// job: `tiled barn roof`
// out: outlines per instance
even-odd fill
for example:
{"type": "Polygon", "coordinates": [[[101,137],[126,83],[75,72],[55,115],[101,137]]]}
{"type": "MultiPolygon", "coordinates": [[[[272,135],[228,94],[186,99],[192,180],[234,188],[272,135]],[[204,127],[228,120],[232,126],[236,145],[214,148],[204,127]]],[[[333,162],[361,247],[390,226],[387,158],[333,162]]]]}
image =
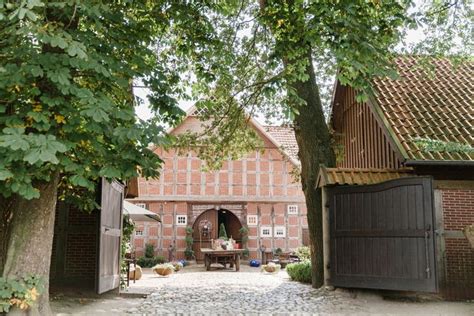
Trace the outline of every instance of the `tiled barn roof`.
{"type": "Polygon", "coordinates": [[[438,140],[446,144],[453,143],[474,147],[474,62],[466,62],[455,68],[448,59],[437,59],[433,61],[434,72],[430,74],[419,65],[419,59],[412,57],[399,57],[396,64],[401,78],[393,80],[387,78],[374,80],[374,86],[377,93],[375,105],[380,107],[381,115],[385,117],[388,130],[399,144],[399,149],[406,159],[415,160],[474,161],[474,152],[425,151],[418,145],[417,138],[438,140]]]}
{"type": "Polygon", "coordinates": [[[294,131],[292,127],[280,126],[264,126],[264,130],[278,143],[280,147],[288,156],[296,161],[299,161],[298,154],[298,147],[295,136],[294,131]]]}
{"type": "Polygon", "coordinates": [[[351,168],[327,168],[323,166],[320,166],[319,172],[316,185],[320,187],[328,185],[365,185],[378,183],[390,180],[413,175],[413,169],[373,169],[351,168]]]}

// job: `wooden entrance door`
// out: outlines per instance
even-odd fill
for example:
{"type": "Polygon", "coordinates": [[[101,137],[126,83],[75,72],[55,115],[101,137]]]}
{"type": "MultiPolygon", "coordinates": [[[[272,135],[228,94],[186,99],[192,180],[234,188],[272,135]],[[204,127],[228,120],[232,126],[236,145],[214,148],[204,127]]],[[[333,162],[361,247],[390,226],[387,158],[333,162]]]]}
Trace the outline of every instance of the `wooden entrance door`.
{"type": "Polygon", "coordinates": [[[123,186],[119,183],[115,181],[110,183],[102,178],[101,193],[100,230],[98,258],[98,274],[97,293],[100,294],[119,287],[120,282],[120,247],[122,218],[123,186]]]}
{"type": "Polygon", "coordinates": [[[435,259],[434,217],[432,179],[423,177],[394,180],[375,185],[334,187],[328,189],[330,228],[330,281],[334,286],[378,289],[437,292],[437,281],[435,259]]]}
{"type": "Polygon", "coordinates": [[[220,223],[223,223],[226,229],[227,235],[229,238],[231,237],[238,242],[240,242],[240,229],[242,225],[239,219],[235,214],[228,210],[222,209],[218,210],[212,209],[204,212],[197,218],[193,225],[193,235],[194,243],[193,248],[196,260],[200,262],[204,260],[204,256],[201,252],[201,248],[211,248],[211,243],[212,239],[218,239],[220,223]],[[208,224],[211,228],[211,230],[207,232],[201,228],[202,228],[204,224],[208,224]]]}
{"type": "Polygon", "coordinates": [[[194,223],[193,228],[193,235],[194,243],[193,247],[194,253],[196,260],[200,262],[204,260],[204,256],[200,249],[203,248],[211,248],[211,239],[218,239],[218,210],[212,209],[204,212],[200,215],[198,217],[194,223]],[[211,225],[207,225],[212,229],[206,232],[200,231],[200,227],[207,223],[211,225]]]}

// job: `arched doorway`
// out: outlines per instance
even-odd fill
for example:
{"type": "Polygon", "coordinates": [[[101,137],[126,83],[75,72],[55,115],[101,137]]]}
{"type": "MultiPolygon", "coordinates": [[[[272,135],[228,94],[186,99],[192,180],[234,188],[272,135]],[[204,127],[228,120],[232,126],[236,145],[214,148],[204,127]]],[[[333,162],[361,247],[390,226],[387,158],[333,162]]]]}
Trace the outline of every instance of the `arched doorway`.
{"type": "Polygon", "coordinates": [[[240,243],[240,228],[242,228],[242,224],[236,215],[230,211],[225,209],[211,209],[204,212],[198,216],[193,225],[193,236],[194,242],[193,249],[197,261],[203,261],[203,257],[200,248],[211,248],[211,240],[218,238],[220,224],[223,223],[226,229],[227,234],[229,238],[231,237],[240,243]]]}

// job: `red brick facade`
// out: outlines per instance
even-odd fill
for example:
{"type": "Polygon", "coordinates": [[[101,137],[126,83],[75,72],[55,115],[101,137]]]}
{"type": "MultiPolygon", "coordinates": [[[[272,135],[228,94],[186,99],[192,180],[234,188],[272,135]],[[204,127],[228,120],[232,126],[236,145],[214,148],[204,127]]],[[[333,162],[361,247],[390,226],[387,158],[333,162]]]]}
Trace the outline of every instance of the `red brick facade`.
{"type": "Polygon", "coordinates": [[[466,239],[462,234],[461,230],[465,227],[474,223],[474,189],[444,189],[442,192],[442,199],[445,235],[445,274],[447,295],[454,297],[469,297],[468,291],[473,291],[474,287],[474,250],[466,239]]]}
{"type": "MultiPolygon", "coordinates": [[[[264,152],[256,151],[239,160],[234,161],[230,160],[224,162],[221,170],[207,173],[202,170],[204,164],[192,150],[183,156],[171,149],[167,151],[159,148],[155,151],[164,161],[161,178],[154,180],[139,179],[139,197],[131,202],[145,204],[145,207],[161,216],[162,223],[137,223],[134,245],[139,256],[143,253],[145,243],[154,243],[157,252],[167,256],[167,247],[175,242],[178,258],[184,257],[185,246],[185,227],[193,225],[198,216],[208,209],[216,208],[228,210],[237,216],[242,225],[249,227],[249,238],[248,245],[251,258],[258,258],[258,249],[263,245],[268,249],[277,248],[284,250],[292,250],[302,245],[302,228],[307,227],[304,197],[299,181],[292,175],[297,167],[292,159],[285,155],[260,127],[256,126],[256,130],[264,142],[264,152]],[[262,228],[271,228],[271,236],[262,236],[262,228]],[[178,223],[176,218],[180,215],[186,217],[187,224],[178,223]],[[296,212],[292,206],[288,214],[288,205],[297,205],[296,212]],[[248,217],[254,220],[257,215],[256,223],[248,222],[248,217]]],[[[189,117],[173,133],[177,133],[189,129],[196,130],[199,123],[196,117],[189,117]]]]}

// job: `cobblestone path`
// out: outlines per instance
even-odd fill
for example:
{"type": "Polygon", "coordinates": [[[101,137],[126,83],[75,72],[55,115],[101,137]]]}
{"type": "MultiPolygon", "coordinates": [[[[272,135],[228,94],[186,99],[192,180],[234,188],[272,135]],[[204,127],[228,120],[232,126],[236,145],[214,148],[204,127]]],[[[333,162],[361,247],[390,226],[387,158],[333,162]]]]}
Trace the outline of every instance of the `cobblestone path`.
{"type": "Polygon", "coordinates": [[[363,313],[363,309],[357,300],[351,298],[349,293],[334,291],[316,290],[307,285],[296,282],[290,281],[285,271],[277,274],[264,274],[252,272],[213,271],[209,272],[202,272],[174,274],[167,278],[159,278],[156,283],[157,287],[155,292],[147,297],[140,306],[129,311],[133,314],[187,314],[200,315],[218,314],[222,315],[237,314],[286,314],[290,313],[301,314],[339,314],[354,314],[363,313]]]}

